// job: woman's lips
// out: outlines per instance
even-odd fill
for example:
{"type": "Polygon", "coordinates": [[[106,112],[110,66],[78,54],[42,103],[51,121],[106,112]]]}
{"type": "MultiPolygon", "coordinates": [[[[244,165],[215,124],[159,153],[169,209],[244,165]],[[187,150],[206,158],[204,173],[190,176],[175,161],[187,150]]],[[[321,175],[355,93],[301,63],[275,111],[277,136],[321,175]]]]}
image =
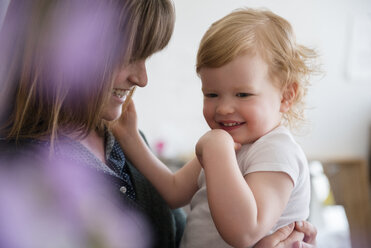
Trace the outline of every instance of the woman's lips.
{"type": "Polygon", "coordinates": [[[114,96],[114,100],[115,99],[121,103],[124,103],[127,95],[129,91],[130,90],[115,88],[112,91],[112,95],[114,96]]]}

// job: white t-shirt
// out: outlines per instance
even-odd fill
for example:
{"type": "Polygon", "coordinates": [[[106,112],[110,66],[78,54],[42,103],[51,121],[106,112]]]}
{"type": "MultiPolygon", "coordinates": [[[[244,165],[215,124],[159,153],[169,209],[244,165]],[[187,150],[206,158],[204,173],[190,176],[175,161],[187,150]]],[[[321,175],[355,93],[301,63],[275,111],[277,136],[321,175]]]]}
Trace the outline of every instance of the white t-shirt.
{"type": "MultiPolygon", "coordinates": [[[[270,234],[281,227],[298,220],[304,220],[308,218],[309,214],[310,192],[310,184],[309,171],[306,157],[302,149],[295,141],[288,129],[283,126],[279,126],[253,143],[244,145],[241,148],[237,153],[237,160],[241,171],[243,175],[253,172],[260,171],[278,171],[287,173],[292,179],[294,186],[293,190],[286,207],[283,212],[278,221],[272,228],[270,234]]],[[[180,247],[183,248],[203,248],[207,247],[220,248],[230,247],[220,236],[215,226],[208,206],[206,185],[204,172],[202,169],[198,181],[199,189],[192,198],[191,205],[191,210],[188,216],[185,230],[180,247]]],[[[229,211],[233,212],[233,208],[229,211]]]]}

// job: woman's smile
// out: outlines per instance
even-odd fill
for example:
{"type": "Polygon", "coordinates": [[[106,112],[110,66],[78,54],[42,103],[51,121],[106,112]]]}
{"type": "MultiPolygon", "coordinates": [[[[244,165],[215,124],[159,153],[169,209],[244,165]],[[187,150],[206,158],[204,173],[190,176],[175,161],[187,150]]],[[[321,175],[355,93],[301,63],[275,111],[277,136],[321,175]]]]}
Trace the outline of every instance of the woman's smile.
{"type": "Polygon", "coordinates": [[[117,88],[113,88],[112,90],[112,94],[115,100],[119,101],[120,103],[124,103],[127,96],[130,90],[117,88]]]}

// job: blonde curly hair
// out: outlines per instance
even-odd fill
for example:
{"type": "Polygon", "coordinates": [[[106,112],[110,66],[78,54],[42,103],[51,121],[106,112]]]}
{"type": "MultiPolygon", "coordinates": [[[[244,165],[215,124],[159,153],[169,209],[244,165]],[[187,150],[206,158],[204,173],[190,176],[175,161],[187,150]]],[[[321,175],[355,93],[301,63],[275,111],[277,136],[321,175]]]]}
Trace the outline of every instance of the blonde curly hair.
{"type": "Polygon", "coordinates": [[[230,62],[237,57],[243,55],[250,53],[259,53],[268,65],[270,77],[276,84],[279,89],[283,92],[295,82],[297,86],[296,93],[289,110],[283,114],[283,124],[296,129],[304,119],[304,98],[310,85],[309,78],[312,73],[319,72],[319,68],[317,64],[317,52],[296,42],[292,27],[288,21],[268,10],[264,9],[238,9],[212,24],[203,37],[201,41],[197,55],[196,71],[199,73],[201,68],[205,67],[218,68],[230,62]]]}

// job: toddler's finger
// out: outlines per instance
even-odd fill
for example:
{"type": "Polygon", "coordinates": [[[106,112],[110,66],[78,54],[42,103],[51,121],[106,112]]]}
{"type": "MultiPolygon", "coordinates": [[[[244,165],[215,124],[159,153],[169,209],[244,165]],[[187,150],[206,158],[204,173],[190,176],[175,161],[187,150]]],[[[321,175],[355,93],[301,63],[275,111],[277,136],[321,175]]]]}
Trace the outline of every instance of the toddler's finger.
{"type": "Polygon", "coordinates": [[[239,143],[235,142],[234,144],[234,148],[235,150],[239,150],[240,149],[242,145],[239,143]]]}

